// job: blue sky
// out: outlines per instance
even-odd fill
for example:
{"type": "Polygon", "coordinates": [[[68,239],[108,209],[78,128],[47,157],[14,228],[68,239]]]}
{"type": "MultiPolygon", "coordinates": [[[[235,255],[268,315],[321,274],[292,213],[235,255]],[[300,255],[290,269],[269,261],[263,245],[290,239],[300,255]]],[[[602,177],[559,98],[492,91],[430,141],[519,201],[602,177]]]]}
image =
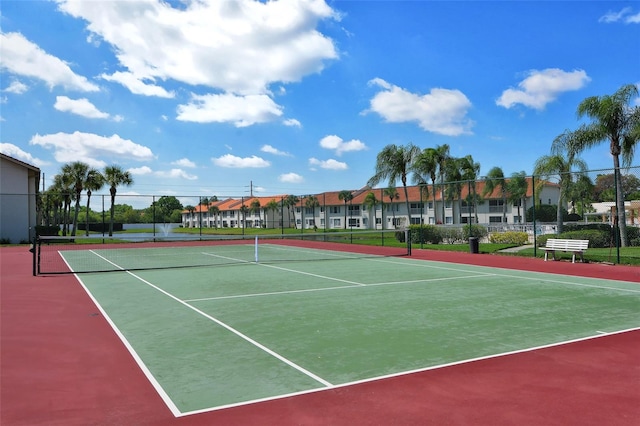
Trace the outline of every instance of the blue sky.
{"type": "MultiPolygon", "coordinates": [[[[376,155],[386,144],[415,144],[422,148],[448,144],[452,156],[472,155],[484,174],[497,165],[508,175],[522,170],[531,174],[536,158],[548,154],[552,140],[566,129],[577,129],[576,107],[585,97],[612,93],[626,83],[640,84],[640,2],[593,1],[305,1],[287,0],[270,2],[236,1],[1,1],[0,143],[2,152],[42,168],[47,186],[64,163],[80,160],[98,168],[116,163],[133,174],[134,185],[117,191],[122,194],[247,196],[251,181],[256,195],[301,194],[361,188],[374,173],[376,155]]],[[[583,154],[590,170],[613,167],[606,143],[583,154]]]]}

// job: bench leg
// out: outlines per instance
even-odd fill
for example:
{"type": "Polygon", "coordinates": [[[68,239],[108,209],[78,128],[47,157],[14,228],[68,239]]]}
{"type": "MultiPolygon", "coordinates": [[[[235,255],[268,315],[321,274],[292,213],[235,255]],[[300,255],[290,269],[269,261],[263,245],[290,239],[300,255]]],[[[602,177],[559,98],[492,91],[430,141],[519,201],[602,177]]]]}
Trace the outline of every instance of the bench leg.
{"type": "Polygon", "coordinates": [[[575,260],[576,254],[577,253],[573,252],[572,257],[572,263],[575,263],[575,260]]]}

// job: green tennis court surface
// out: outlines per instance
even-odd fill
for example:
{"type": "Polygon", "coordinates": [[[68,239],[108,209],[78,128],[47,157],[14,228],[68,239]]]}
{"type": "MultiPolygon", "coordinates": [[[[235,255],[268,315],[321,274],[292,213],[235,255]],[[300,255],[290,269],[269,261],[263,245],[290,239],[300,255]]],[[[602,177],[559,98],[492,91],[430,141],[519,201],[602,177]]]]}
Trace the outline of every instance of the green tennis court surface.
{"type": "Polygon", "coordinates": [[[221,247],[138,248],[129,251],[102,249],[60,252],[72,270],[81,269],[87,260],[105,262],[117,269],[131,267],[139,256],[155,259],[160,267],[171,252],[189,259],[203,256],[226,260],[236,264],[202,267],[81,274],[79,278],[173,413],[177,416],[340,386],[466,361],[606,334],[640,327],[640,288],[635,283],[423,261],[394,257],[364,257],[351,254],[263,244],[260,248],[260,262],[254,263],[255,248],[252,244],[221,247]],[[272,256],[280,258],[283,250],[296,256],[292,261],[261,261],[272,256]]]}

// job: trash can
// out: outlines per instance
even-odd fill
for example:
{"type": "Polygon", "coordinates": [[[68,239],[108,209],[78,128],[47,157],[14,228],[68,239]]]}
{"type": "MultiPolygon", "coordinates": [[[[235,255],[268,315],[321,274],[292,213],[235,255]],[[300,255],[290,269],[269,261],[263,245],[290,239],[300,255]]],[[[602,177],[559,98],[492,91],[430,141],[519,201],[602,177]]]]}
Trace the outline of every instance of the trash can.
{"type": "Polygon", "coordinates": [[[469,240],[470,253],[479,253],[479,241],[477,237],[470,237],[469,240]]]}

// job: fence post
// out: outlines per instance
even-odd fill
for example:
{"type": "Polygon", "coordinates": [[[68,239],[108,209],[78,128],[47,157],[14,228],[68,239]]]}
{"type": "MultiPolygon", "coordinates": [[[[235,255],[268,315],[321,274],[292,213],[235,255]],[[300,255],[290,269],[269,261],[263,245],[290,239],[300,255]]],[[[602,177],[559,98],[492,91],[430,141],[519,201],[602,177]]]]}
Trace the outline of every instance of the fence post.
{"type": "MultiPolygon", "coordinates": [[[[533,235],[533,242],[534,258],[537,257],[537,249],[536,228],[536,218],[535,214],[536,210],[536,203],[535,180],[535,175],[532,175],[532,199],[533,203],[532,210],[533,235]]],[[[525,213],[525,221],[526,219],[526,211],[525,213]]]]}

